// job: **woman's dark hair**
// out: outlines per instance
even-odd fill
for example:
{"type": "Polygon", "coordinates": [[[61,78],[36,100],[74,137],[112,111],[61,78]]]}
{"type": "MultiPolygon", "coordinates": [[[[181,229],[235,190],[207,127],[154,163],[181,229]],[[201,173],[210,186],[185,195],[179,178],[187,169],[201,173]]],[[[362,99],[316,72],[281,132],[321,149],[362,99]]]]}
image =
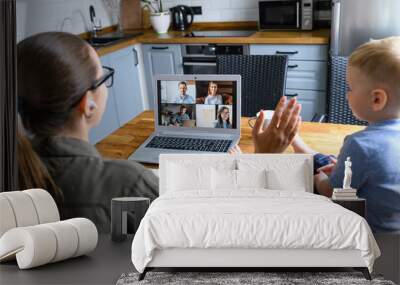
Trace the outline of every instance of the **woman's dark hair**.
{"type": "Polygon", "coordinates": [[[76,104],[83,96],[96,79],[96,64],[91,57],[89,45],[76,35],[60,32],[45,32],[26,38],[17,45],[17,70],[18,98],[19,110],[24,127],[36,136],[49,136],[57,134],[68,121],[76,104]]]}
{"type": "MultiPolygon", "coordinates": [[[[97,65],[90,55],[90,48],[88,44],[76,35],[59,32],[48,32],[38,34],[25,39],[17,45],[17,71],[18,105],[19,112],[24,128],[36,136],[43,137],[55,135],[66,125],[73,112],[74,108],[96,79],[97,65]]],[[[56,202],[61,212],[63,197],[61,190],[56,186],[45,166],[33,149],[29,140],[19,131],[17,136],[19,180],[19,189],[42,188],[48,191],[56,202]]]]}
{"type": "MultiPolygon", "coordinates": [[[[222,127],[223,121],[221,115],[221,114],[224,110],[228,110],[229,112],[229,108],[225,106],[221,107],[218,111],[217,116],[218,122],[222,127]]],[[[230,125],[230,121],[228,116],[227,123],[228,124],[230,125]]]]}
{"type": "Polygon", "coordinates": [[[62,192],[55,184],[47,170],[45,166],[42,162],[39,157],[33,149],[31,143],[24,135],[23,136],[18,128],[17,135],[17,159],[19,171],[18,172],[18,188],[22,190],[34,188],[41,188],[49,192],[55,201],[61,214],[62,212],[62,206],[64,198],[62,192]]]}

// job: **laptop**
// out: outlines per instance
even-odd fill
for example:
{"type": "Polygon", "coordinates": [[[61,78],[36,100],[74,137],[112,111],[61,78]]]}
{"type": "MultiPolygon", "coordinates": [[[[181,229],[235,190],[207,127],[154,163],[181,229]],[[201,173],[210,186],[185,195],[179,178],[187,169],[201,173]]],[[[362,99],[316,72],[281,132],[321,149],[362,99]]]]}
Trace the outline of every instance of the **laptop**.
{"type": "Polygon", "coordinates": [[[226,153],[232,147],[238,143],[240,139],[241,89],[241,75],[155,75],[156,100],[155,121],[155,131],[150,136],[128,159],[147,163],[159,163],[159,154],[174,153],[226,153]],[[209,92],[214,92],[218,95],[207,98],[209,92]]]}

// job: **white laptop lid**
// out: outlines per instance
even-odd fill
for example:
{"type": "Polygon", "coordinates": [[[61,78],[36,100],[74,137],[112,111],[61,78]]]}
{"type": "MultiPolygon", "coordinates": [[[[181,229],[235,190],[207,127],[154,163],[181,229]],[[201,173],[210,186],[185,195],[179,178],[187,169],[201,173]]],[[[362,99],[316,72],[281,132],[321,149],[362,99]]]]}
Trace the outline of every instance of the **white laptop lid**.
{"type": "Polygon", "coordinates": [[[157,133],[172,133],[189,135],[205,133],[209,135],[216,134],[232,135],[240,137],[241,94],[241,75],[155,75],[156,102],[155,119],[155,129],[157,133]]]}

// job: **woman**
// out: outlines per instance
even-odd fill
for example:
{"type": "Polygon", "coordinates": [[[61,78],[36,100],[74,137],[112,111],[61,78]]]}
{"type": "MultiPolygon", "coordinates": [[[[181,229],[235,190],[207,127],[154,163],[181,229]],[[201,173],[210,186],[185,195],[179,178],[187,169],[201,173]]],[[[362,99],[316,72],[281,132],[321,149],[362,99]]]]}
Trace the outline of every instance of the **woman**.
{"type": "Polygon", "coordinates": [[[217,93],[218,87],[216,83],[211,81],[210,81],[208,85],[208,94],[206,98],[205,99],[204,104],[223,104],[223,102],[222,95],[218,95],[217,93]]]}
{"type": "MultiPolygon", "coordinates": [[[[75,35],[58,32],[36,34],[20,42],[17,48],[18,78],[18,94],[19,110],[23,125],[33,136],[32,145],[45,165],[53,180],[64,196],[63,213],[65,218],[80,216],[90,218],[101,232],[110,232],[110,203],[112,198],[122,196],[140,196],[155,199],[158,195],[158,177],[138,163],[126,160],[105,160],[89,142],[89,131],[99,123],[104,112],[107,100],[107,88],[112,84],[113,70],[109,68],[102,68],[99,58],[91,46],[75,35]]],[[[30,168],[20,166],[20,171],[25,172],[30,168]]],[[[22,145],[29,154],[29,144],[22,145]]]]}
{"type": "Polygon", "coordinates": [[[223,106],[218,110],[217,121],[215,128],[232,128],[232,126],[229,119],[230,111],[229,113],[229,108],[225,106],[223,106]]]}

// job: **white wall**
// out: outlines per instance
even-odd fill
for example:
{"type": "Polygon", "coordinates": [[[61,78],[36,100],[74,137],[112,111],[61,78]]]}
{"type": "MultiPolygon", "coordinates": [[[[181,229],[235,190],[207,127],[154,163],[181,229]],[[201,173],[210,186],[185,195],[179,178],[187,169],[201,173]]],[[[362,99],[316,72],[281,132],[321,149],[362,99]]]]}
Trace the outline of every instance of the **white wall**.
{"type": "MultiPolygon", "coordinates": [[[[65,31],[77,34],[88,31],[90,27],[89,8],[90,4],[94,6],[98,17],[100,17],[103,27],[112,25],[118,23],[118,0],[17,0],[17,41],[39,32],[50,31],[65,31]]],[[[163,0],[164,10],[177,5],[202,6],[203,15],[195,15],[195,22],[256,21],[258,17],[257,6],[259,0],[163,0]]]]}
{"type": "Polygon", "coordinates": [[[17,0],[17,40],[19,41],[29,36],[40,32],[51,31],[64,31],[76,34],[88,31],[90,27],[89,5],[95,6],[96,15],[101,21],[103,27],[110,26],[118,22],[118,9],[117,0],[17,0]]]}
{"type": "Polygon", "coordinates": [[[258,0],[162,0],[163,5],[166,9],[177,5],[198,6],[202,6],[202,15],[195,15],[194,22],[221,22],[244,21],[257,21],[258,17],[258,0]]]}

